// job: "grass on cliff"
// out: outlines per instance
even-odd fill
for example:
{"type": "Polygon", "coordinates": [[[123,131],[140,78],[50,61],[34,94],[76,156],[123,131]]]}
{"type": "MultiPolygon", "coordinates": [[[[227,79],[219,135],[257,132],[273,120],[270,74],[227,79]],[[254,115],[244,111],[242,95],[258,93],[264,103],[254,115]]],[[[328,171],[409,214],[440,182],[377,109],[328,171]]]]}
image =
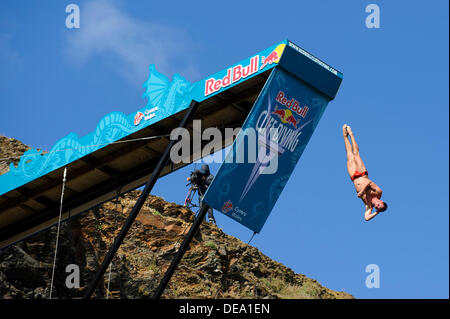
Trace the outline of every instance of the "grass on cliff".
{"type": "Polygon", "coordinates": [[[217,247],[215,243],[211,241],[209,241],[205,243],[205,246],[211,249],[216,250],[217,250],[217,247]]]}
{"type": "Polygon", "coordinates": [[[278,278],[271,277],[262,279],[262,282],[267,289],[271,291],[275,295],[283,299],[314,299],[319,298],[319,292],[315,286],[312,283],[306,282],[301,286],[291,284],[284,281],[278,278]]]}
{"type": "Polygon", "coordinates": [[[153,215],[161,217],[164,216],[157,210],[152,209],[151,211],[153,215]]]}

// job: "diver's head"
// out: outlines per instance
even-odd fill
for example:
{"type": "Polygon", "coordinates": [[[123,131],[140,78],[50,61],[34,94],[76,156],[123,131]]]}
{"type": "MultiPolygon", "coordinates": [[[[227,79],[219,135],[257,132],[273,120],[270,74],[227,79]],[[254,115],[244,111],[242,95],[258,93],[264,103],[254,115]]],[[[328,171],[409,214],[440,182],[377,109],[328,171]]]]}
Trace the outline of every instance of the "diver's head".
{"type": "Polygon", "coordinates": [[[373,197],[371,202],[372,202],[373,207],[375,207],[378,212],[382,212],[386,210],[387,208],[387,204],[378,198],[377,197],[373,197]]]}

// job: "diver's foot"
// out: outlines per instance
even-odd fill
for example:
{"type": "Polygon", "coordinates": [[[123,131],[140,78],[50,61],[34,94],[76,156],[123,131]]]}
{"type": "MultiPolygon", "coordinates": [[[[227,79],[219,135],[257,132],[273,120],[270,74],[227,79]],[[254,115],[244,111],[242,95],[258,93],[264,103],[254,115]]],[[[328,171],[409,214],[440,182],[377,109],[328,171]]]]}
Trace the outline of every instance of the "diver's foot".
{"type": "Polygon", "coordinates": [[[347,137],[349,133],[348,133],[347,129],[348,125],[346,124],[344,124],[342,130],[343,128],[343,136],[346,137],[347,137]]]}
{"type": "Polygon", "coordinates": [[[353,133],[351,127],[347,125],[347,129],[346,127],[347,132],[349,135],[353,135],[353,133]]]}

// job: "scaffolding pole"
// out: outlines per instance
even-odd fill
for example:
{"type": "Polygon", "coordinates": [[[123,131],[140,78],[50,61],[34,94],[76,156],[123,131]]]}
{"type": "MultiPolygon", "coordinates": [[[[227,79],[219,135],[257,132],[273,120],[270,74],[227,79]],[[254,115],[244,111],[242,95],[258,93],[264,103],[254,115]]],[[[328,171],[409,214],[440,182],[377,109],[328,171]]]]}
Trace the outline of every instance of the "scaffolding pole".
{"type": "Polygon", "coordinates": [[[204,219],[207,212],[210,207],[207,204],[203,203],[197,216],[187,235],[185,237],[179,249],[173,259],[171,263],[152,298],[153,299],[159,299],[164,291],[171,278],[188,247],[194,236],[198,230],[201,224],[204,219]]]}
{"type": "MultiPolygon", "coordinates": [[[[140,211],[147,198],[160,175],[162,170],[169,160],[170,151],[173,146],[178,140],[171,140],[160,159],[144,188],[140,196],[128,217],[120,232],[111,246],[100,268],[97,272],[94,279],[88,288],[83,298],[88,299],[92,296],[98,284],[122,243],[126,235],[140,211]]],[[[192,101],[187,111],[178,128],[185,128],[198,108],[199,103],[195,101],[192,101]]]]}

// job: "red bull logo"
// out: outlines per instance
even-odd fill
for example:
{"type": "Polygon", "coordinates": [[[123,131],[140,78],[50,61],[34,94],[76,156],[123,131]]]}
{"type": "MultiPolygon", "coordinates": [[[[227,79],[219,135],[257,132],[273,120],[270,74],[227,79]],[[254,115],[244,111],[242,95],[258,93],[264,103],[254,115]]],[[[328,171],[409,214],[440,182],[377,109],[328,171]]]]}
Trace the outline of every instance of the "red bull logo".
{"type": "Polygon", "coordinates": [[[262,64],[260,68],[260,71],[269,65],[270,65],[274,63],[279,63],[281,57],[283,53],[285,46],[284,42],[283,44],[279,44],[268,56],[262,56],[261,59],[262,64]]]}
{"type": "Polygon", "coordinates": [[[272,114],[279,115],[277,116],[281,119],[285,119],[286,115],[286,110],[284,109],[277,109],[276,107],[275,111],[272,112],[272,114]]]}
{"type": "Polygon", "coordinates": [[[134,118],[134,124],[135,126],[139,125],[144,116],[145,115],[141,112],[137,112],[134,118]]]}
{"type": "Polygon", "coordinates": [[[227,200],[229,201],[225,202],[222,208],[222,212],[225,214],[229,212],[231,209],[232,211],[233,206],[231,202],[232,201],[227,200]]]}
{"type": "Polygon", "coordinates": [[[276,115],[280,119],[282,123],[291,125],[295,128],[297,128],[297,125],[300,120],[297,121],[294,116],[291,110],[287,109],[279,109],[276,107],[272,114],[276,115]]]}
{"type": "Polygon", "coordinates": [[[243,66],[239,64],[231,68],[227,69],[227,74],[223,78],[219,79],[212,77],[205,81],[205,90],[204,95],[207,96],[233,84],[258,72],[259,70],[258,68],[260,55],[256,55],[250,59],[249,65],[243,66]]]}
{"type": "Polygon", "coordinates": [[[275,100],[279,103],[284,106],[288,109],[295,113],[303,118],[305,118],[308,112],[309,108],[305,105],[302,107],[300,107],[300,102],[293,98],[289,99],[286,97],[284,92],[283,91],[279,91],[275,100]]]}
{"type": "Polygon", "coordinates": [[[286,118],[286,121],[289,125],[290,123],[293,127],[297,128],[297,125],[300,120],[297,121],[293,115],[292,114],[286,118]]]}
{"type": "Polygon", "coordinates": [[[295,114],[305,118],[307,114],[309,109],[306,105],[300,108],[300,102],[293,98],[290,99],[286,98],[284,91],[279,91],[275,100],[277,102],[287,108],[279,108],[277,104],[272,114],[276,115],[280,119],[282,123],[291,125],[295,128],[297,128],[297,124],[301,121],[296,119],[295,114]]]}
{"type": "Polygon", "coordinates": [[[277,51],[273,50],[267,57],[262,56],[261,60],[262,62],[262,66],[261,64],[260,71],[268,65],[272,65],[270,64],[275,63],[279,60],[279,57],[277,51]]]}
{"type": "Polygon", "coordinates": [[[248,64],[239,64],[231,68],[227,68],[226,75],[222,75],[218,78],[213,77],[209,78],[205,81],[204,96],[208,96],[209,95],[217,92],[256,73],[268,66],[274,63],[279,63],[280,59],[282,55],[286,45],[285,43],[280,43],[269,55],[265,56],[256,55],[251,58],[248,64]]]}

